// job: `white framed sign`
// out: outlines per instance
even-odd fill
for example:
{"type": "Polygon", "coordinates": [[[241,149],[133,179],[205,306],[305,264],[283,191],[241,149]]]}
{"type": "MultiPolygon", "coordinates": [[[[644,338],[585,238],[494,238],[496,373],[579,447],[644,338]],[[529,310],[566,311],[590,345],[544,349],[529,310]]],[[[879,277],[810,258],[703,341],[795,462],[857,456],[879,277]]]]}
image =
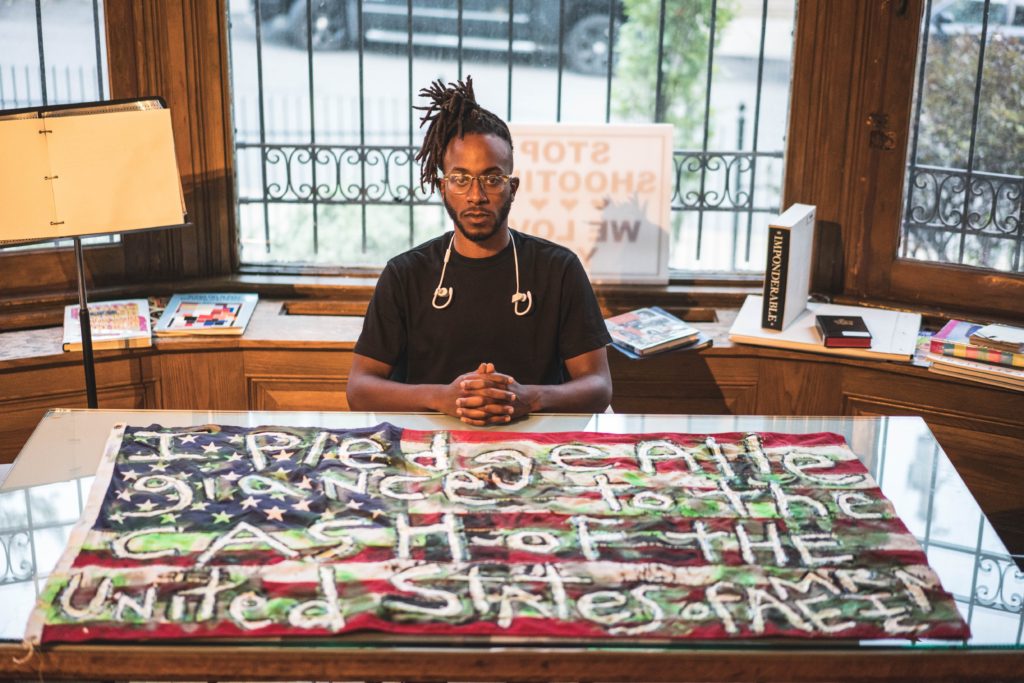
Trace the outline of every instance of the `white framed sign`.
{"type": "Polygon", "coordinates": [[[668,124],[609,124],[605,125],[551,124],[509,124],[514,142],[515,174],[521,181],[508,221],[513,228],[569,247],[580,257],[593,283],[666,284],[668,280],[668,257],[672,184],[672,126],[668,124]]]}

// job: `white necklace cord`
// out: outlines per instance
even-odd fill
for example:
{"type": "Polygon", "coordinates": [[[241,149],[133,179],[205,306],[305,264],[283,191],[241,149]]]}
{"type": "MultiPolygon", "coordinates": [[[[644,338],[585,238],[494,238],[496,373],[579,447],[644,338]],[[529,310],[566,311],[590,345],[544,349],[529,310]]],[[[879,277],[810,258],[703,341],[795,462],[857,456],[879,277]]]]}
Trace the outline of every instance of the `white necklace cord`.
{"type": "Polygon", "coordinates": [[[441,273],[438,285],[434,292],[432,300],[432,306],[436,309],[440,310],[445,308],[451,303],[453,296],[453,287],[444,287],[443,285],[446,269],[451,255],[455,234],[453,230],[453,235],[446,250],[441,273]],[[437,303],[439,298],[445,301],[441,304],[437,303]]]}
{"type": "Polygon", "coordinates": [[[528,291],[524,293],[520,291],[520,282],[518,264],[518,257],[514,235],[510,229],[510,238],[512,242],[514,256],[515,272],[516,291],[510,300],[513,304],[515,314],[518,316],[525,316],[532,308],[532,293],[528,291]],[[520,311],[519,304],[524,301],[527,303],[524,309],[520,311]]]}

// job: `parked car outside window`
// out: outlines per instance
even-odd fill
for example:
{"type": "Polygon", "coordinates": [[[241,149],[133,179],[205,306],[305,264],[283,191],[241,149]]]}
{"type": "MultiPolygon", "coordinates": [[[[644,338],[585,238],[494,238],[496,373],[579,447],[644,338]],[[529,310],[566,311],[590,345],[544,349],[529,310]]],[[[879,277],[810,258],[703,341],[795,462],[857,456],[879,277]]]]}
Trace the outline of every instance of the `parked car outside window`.
{"type": "MultiPolygon", "coordinates": [[[[261,0],[258,4],[262,20],[268,27],[270,36],[279,35],[295,46],[305,48],[310,41],[314,49],[347,49],[355,46],[361,5],[364,42],[367,46],[405,44],[408,40],[408,6],[406,0],[261,0]]],[[[610,53],[608,0],[564,0],[564,4],[547,0],[516,0],[512,17],[512,51],[521,54],[557,54],[559,46],[560,13],[564,12],[564,35],[562,47],[566,67],[589,75],[606,73],[610,53]]],[[[462,45],[464,49],[507,53],[509,48],[509,2],[505,0],[462,0],[462,45]]],[[[412,15],[413,45],[446,48],[458,48],[458,9],[455,0],[414,0],[412,15]]],[[[617,2],[617,21],[622,22],[621,3],[617,2]]]]}

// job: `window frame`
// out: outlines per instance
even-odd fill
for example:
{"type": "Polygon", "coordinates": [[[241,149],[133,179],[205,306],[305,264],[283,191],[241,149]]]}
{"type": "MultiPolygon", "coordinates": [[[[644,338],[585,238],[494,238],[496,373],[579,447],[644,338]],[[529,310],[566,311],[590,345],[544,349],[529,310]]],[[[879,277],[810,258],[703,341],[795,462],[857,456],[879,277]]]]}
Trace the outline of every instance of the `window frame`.
{"type": "Polygon", "coordinates": [[[1024,306],[1024,276],[953,264],[937,264],[898,257],[908,142],[912,126],[914,85],[925,0],[838,3],[819,0],[799,3],[789,130],[806,133],[790,137],[783,194],[786,205],[799,201],[818,204],[818,267],[814,282],[836,281],[824,294],[958,314],[966,313],[1020,320],[1024,306]],[[823,173],[830,159],[843,160],[837,172],[823,173]],[[830,278],[829,268],[842,267],[842,278],[830,278]]]}
{"type": "MultiPolygon", "coordinates": [[[[875,2],[839,3],[828,0],[801,0],[797,12],[783,203],[805,202],[817,204],[819,222],[812,290],[835,297],[1019,320],[1019,302],[1024,300],[1024,277],[961,266],[932,264],[897,257],[918,42],[925,0],[879,0],[875,2]],[[891,149],[875,149],[871,141],[892,140],[891,149]]],[[[237,217],[229,74],[226,0],[105,0],[105,14],[111,98],[161,95],[171,108],[178,159],[191,226],[182,229],[123,235],[121,245],[98,245],[84,249],[91,293],[154,293],[154,280],[171,287],[189,280],[227,278],[259,284],[261,273],[280,290],[279,279],[313,274],[323,283],[325,270],[239,267],[237,247],[237,217]]],[[[0,253],[0,326],[7,327],[13,310],[49,307],[50,313],[75,299],[73,251],[68,249],[0,253]]],[[[702,290],[714,289],[707,300],[722,302],[722,290],[735,289],[737,301],[757,280],[725,274],[716,286],[706,287],[716,276],[696,273],[662,288],[642,287],[635,298],[644,303],[707,305],[702,290]]],[[[352,275],[374,276],[372,270],[340,272],[340,282],[352,275]]]]}
{"type": "MultiPolygon", "coordinates": [[[[122,234],[120,244],[86,246],[83,250],[90,299],[151,291],[154,282],[230,275],[237,267],[231,129],[228,93],[227,20],[225,1],[205,2],[198,0],[104,0],[110,99],[162,96],[170,107],[176,152],[190,224],[184,228],[122,234]]],[[[0,251],[0,329],[61,324],[63,305],[78,301],[74,251],[70,246],[23,251],[0,251]]]]}

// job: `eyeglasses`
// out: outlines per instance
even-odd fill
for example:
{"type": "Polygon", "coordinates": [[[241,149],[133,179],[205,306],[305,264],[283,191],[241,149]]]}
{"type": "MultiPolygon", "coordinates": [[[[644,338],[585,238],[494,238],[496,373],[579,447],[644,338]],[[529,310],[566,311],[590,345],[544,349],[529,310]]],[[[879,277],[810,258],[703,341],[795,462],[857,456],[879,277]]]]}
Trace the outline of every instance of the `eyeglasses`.
{"type": "Polygon", "coordinates": [[[485,192],[492,193],[497,193],[503,191],[512,177],[508,175],[474,175],[459,173],[453,173],[444,176],[444,180],[449,191],[455,194],[464,194],[468,192],[473,184],[474,180],[479,180],[482,188],[485,192]]]}

